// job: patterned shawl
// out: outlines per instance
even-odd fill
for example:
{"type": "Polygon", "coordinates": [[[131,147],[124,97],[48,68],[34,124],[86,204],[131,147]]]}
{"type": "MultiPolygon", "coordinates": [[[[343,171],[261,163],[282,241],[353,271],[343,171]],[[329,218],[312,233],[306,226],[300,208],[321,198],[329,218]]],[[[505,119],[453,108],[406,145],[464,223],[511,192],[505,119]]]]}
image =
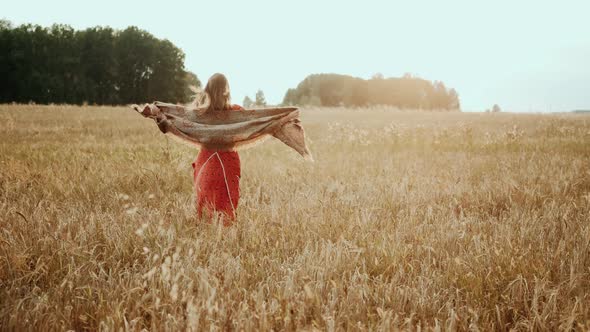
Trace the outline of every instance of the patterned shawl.
{"type": "Polygon", "coordinates": [[[145,117],[154,119],[162,132],[173,135],[197,146],[211,150],[234,150],[245,147],[271,136],[276,138],[295,150],[307,160],[314,160],[305,143],[305,134],[299,119],[299,111],[293,107],[271,108],[221,112],[200,112],[187,109],[183,106],[159,102],[151,104],[146,104],[142,107],[135,105],[131,105],[135,110],[145,117]]]}

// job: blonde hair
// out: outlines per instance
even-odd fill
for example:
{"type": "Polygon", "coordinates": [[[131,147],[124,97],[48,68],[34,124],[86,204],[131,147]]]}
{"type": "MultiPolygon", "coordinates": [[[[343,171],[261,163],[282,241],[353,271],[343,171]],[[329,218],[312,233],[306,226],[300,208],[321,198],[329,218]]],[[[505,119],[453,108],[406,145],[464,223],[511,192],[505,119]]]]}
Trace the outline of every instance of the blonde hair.
{"type": "Polygon", "coordinates": [[[231,109],[231,98],[228,80],[222,73],[216,73],[210,77],[206,85],[204,90],[199,90],[193,89],[196,93],[194,100],[189,106],[189,108],[202,113],[212,111],[226,110],[231,109]]]}

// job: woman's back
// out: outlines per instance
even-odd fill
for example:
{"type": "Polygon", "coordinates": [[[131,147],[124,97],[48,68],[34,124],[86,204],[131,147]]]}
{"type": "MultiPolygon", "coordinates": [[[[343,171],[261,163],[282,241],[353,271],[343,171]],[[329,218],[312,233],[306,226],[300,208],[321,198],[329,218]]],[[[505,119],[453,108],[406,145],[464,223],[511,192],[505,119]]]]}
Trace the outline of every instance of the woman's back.
{"type": "MultiPolygon", "coordinates": [[[[235,210],[237,209],[239,198],[239,183],[241,175],[241,168],[239,154],[235,151],[225,151],[202,149],[193,163],[194,181],[196,196],[196,201],[198,216],[202,216],[203,210],[221,212],[230,218],[224,218],[224,224],[229,225],[236,215],[235,210]]],[[[240,105],[232,105],[230,111],[238,111],[243,109],[240,105]]]]}

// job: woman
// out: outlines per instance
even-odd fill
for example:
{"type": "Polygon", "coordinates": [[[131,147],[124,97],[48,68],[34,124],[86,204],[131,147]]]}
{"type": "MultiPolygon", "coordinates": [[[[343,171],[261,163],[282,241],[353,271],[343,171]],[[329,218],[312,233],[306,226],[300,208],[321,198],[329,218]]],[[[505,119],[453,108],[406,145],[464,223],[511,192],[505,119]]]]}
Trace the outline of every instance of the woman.
{"type": "Polygon", "coordinates": [[[204,211],[221,213],[225,225],[230,225],[235,218],[239,199],[240,161],[237,149],[247,147],[268,137],[274,137],[293,149],[306,159],[313,160],[305,142],[305,134],[299,119],[299,112],[296,107],[279,107],[235,112],[243,109],[239,106],[230,104],[230,95],[228,82],[223,74],[215,74],[209,80],[203,92],[198,94],[193,104],[187,107],[157,101],[143,106],[131,105],[133,109],[145,117],[155,120],[160,130],[164,133],[200,147],[201,151],[193,164],[193,176],[196,195],[197,212],[201,217],[204,211]]]}
{"type": "MultiPolygon", "coordinates": [[[[241,171],[239,154],[235,151],[229,151],[209,150],[202,147],[196,159],[192,164],[194,173],[194,183],[196,195],[197,214],[201,217],[204,209],[210,212],[221,212],[224,218],[224,225],[230,225],[235,218],[240,194],[239,186],[241,171]]],[[[208,81],[203,93],[197,96],[195,100],[195,106],[206,112],[227,112],[243,110],[239,105],[231,105],[229,85],[226,77],[222,74],[216,72],[208,81]]]]}

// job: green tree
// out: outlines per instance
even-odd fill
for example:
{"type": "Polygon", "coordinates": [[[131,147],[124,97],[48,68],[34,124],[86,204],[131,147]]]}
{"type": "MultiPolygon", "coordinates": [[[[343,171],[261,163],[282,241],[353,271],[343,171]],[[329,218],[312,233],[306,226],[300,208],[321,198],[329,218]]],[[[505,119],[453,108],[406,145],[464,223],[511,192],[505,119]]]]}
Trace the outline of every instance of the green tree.
{"type": "Polygon", "coordinates": [[[5,20],[0,20],[0,101],[12,101],[16,99],[16,75],[15,50],[14,31],[10,22],[5,20]]]}
{"type": "Polygon", "coordinates": [[[459,110],[461,109],[460,104],[460,102],[458,94],[454,88],[451,88],[449,91],[448,96],[449,94],[449,109],[452,110],[459,110]]]}
{"type": "Polygon", "coordinates": [[[74,103],[123,104],[155,100],[178,102],[188,101],[191,95],[188,90],[189,85],[200,86],[198,78],[184,69],[184,53],[169,41],[158,39],[146,32],[135,27],[130,27],[122,31],[117,31],[107,27],[95,27],[77,31],[67,25],[56,24],[48,28],[29,24],[13,27],[8,21],[0,20],[0,102],[74,103]]]}
{"type": "Polygon", "coordinates": [[[191,100],[194,96],[197,90],[197,89],[201,87],[201,83],[196,74],[190,71],[186,71],[185,74],[185,84],[184,82],[185,90],[185,95],[184,99],[187,100],[191,100]]]}
{"type": "Polygon", "coordinates": [[[245,96],[243,100],[242,105],[245,108],[251,108],[254,103],[250,97],[249,96],[245,96]]]}
{"type": "Polygon", "coordinates": [[[300,104],[301,99],[299,95],[299,91],[300,90],[291,88],[287,90],[283,99],[282,105],[288,106],[289,105],[295,105],[300,104]]]}
{"type": "Polygon", "coordinates": [[[77,33],[80,40],[80,48],[81,82],[82,90],[80,100],[93,104],[115,104],[119,103],[119,95],[116,87],[118,78],[117,59],[114,55],[115,49],[116,34],[114,30],[108,27],[93,27],[77,33]]]}
{"type": "Polygon", "coordinates": [[[255,105],[260,106],[265,106],[267,105],[263,91],[259,89],[256,93],[255,98],[255,105]]]}

